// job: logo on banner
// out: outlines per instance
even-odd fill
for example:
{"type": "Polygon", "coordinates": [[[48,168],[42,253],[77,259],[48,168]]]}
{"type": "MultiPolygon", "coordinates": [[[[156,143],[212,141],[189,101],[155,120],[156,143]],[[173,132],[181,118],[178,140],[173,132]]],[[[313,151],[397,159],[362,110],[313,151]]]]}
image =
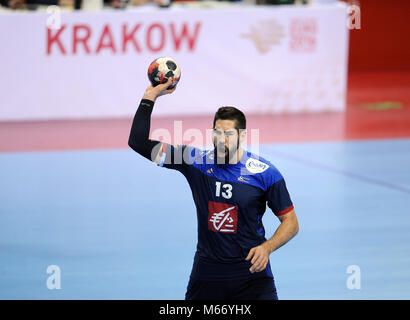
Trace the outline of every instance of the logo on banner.
{"type": "Polygon", "coordinates": [[[237,233],[238,211],[238,206],[233,205],[224,203],[209,201],[208,225],[208,229],[215,232],[227,233],[231,233],[235,234],[237,233]]]}
{"type": "Polygon", "coordinates": [[[295,52],[306,53],[314,52],[316,50],[317,42],[317,20],[313,18],[299,18],[297,19],[292,19],[290,23],[290,49],[295,52]]]}
{"type": "Polygon", "coordinates": [[[242,34],[241,35],[242,38],[249,39],[252,41],[256,48],[261,54],[266,53],[270,50],[272,46],[280,45],[282,40],[285,36],[284,29],[282,25],[278,23],[275,19],[271,19],[267,20],[263,20],[256,24],[251,25],[248,33],[242,34]]]}

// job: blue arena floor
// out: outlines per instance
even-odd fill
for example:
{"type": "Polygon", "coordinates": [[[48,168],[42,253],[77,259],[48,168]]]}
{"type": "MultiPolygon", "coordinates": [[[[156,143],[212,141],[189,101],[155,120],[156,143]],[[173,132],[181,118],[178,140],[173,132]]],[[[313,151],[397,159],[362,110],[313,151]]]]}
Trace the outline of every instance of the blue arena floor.
{"type": "MultiPolygon", "coordinates": [[[[190,189],[183,176],[178,172],[158,167],[130,150],[10,153],[0,153],[0,299],[183,299],[191,267],[196,244],[196,216],[190,189]],[[58,265],[61,271],[61,289],[47,289],[47,267],[51,265],[58,265]]],[[[410,139],[277,144],[260,146],[260,154],[274,164],[284,175],[299,220],[300,232],[294,239],[271,255],[271,263],[280,299],[410,299],[410,139]],[[350,275],[347,270],[352,264],[360,268],[360,289],[349,289],[346,283],[350,275]]],[[[263,219],[266,233],[269,238],[280,223],[268,208],[263,219]]]]}

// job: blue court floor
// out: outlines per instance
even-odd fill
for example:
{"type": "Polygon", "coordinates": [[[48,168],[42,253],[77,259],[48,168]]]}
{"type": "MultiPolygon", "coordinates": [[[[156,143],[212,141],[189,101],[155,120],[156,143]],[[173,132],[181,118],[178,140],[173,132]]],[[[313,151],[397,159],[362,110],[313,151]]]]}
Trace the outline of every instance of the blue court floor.
{"type": "MultiPolygon", "coordinates": [[[[194,205],[189,187],[181,173],[155,166],[130,150],[119,150],[22,153],[0,153],[0,299],[183,299],[192,263],[196,242],[196,219],[194,205]],[[47,289],[47,267],[51,265],[58,265],[61,271],[61,289],[47,289]]],[[[300,232],[294,239],[271,255],[271,263],[280,299],[410,299],[410,139],[316,143],[273,144],[260,146],[260,154],[274,164],[285,177],[299,220],[300,232]],[[353,265],[360,268],[360,289],[349,289],[347,268],[353,265]]],[[[263,221],[269,238],[280,222],[268,208],[263,221]]]]}

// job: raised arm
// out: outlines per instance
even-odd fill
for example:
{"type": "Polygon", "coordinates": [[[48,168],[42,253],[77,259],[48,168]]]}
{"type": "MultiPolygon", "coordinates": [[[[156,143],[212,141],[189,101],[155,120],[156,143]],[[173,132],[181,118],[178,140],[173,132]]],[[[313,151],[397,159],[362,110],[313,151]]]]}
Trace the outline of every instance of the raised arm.
{"type": "Polygon", "coordinates": [[[157,162],[161,156],[162,152],[162,143],[159,141],[149,139],[150,125],[151,115],[155,101],[159,96],[171,93],[175,91],[176,87],[170,90],[165,89],[172,84],[172,80],[170,77],[167,83],[161,84],[155,87],[151,86],[147,87],[147,88],[142,99],[134,117],[129,137],[128,144],[133,150],[149,160],[157,162]]]}

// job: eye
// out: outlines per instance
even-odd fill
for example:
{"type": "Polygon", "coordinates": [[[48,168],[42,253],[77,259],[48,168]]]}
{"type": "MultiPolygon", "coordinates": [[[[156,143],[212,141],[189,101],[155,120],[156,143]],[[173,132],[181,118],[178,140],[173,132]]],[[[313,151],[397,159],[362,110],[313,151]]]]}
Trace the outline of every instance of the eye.
{"type": "Polygon", "coordinates": [[[225,134],[227,136],[232,136],[236,133],[233,131],[226,131],[225,134]]]}
{"type": "Polygon", "coordinates": [[[214,129],[213,132],[214,134],[219,136],[222,135],[223,132],[220,130],[214,129]]]}

